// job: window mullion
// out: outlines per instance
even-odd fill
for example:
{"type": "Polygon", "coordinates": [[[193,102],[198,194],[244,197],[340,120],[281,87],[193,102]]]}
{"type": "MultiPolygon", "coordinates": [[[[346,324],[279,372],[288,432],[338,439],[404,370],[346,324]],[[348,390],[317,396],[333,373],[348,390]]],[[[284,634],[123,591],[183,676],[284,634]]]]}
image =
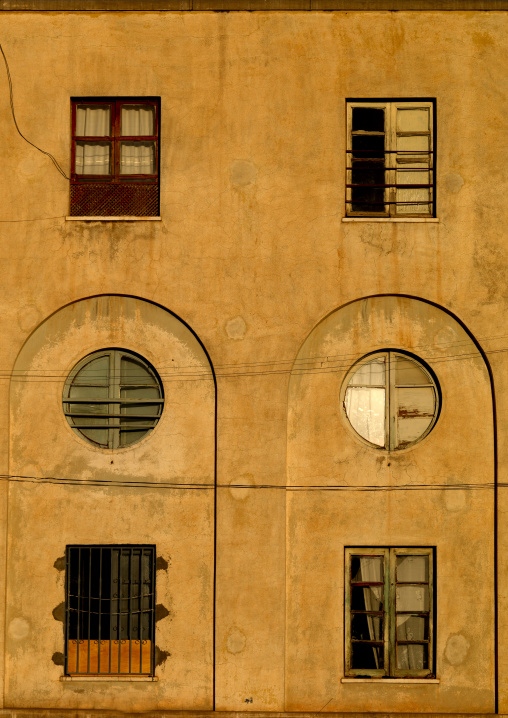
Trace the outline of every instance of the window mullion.
{"type": "Polygon", "coordinates": [[[395,365],[396,357],[393,352],[388,352],[388,359],[387,363],[388,367],[388,387],[387,391],[388,397],[387,401],[388,411],[388,447],[391,452],[396,448],[396,418],[397,404],[395,374],[395,365]]]}
{"type": "Polygon", "coordinates": [[[388,581],[389,605],[388,627],[389,635],[388,665],[389,671],[389,675],[395,675],[395,671],[397,666],[396,657],[396,568],[396,549],[389,549],[389,577],[388,581]]]}
{"type": "Polygon", "coordinates": [[[386,155],[387,177],[388,182],[391,186],[388,193],[390,203],[388,207],[388,212],[389,216],[394,216],[397,214],[396,207],[396,188],[394,187],[396,176],[395,168],[396,164],[396,157],[393,151],[396,149],[396,107],[395,103],[388,103],[385,115],[390,126],[386,129],[387,146],[388,154],[386,155]]]}
{"type": "MultiPolygon", "coordinates": [[[[112,397],[118,401],[113,404],[110,404],[110,414],[120,414],[120,385],[121,353],[117,351],[111,351],[111,358],[112,373],[110,376],[110,390],[112,397]]],[[[120,441],[120,434],[119,425],[121,420],[117,418],[110,420],[114,427],[110,430],[111,434],[110,441],[110,448],[119,449],[120,441]]]]}

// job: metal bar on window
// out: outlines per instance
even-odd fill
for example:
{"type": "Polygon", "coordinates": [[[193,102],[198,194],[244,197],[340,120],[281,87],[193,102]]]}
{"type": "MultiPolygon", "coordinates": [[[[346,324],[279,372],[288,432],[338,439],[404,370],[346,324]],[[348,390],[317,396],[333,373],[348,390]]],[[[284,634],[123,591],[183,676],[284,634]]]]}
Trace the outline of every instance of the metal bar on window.
{"type": "Polygon", "coordinates": [[[90,644],[91,622],[91,592],[92,570],[92,550],[90,547],[88,550],[88,616],[88,620],[87,624],[88,628],[88,639],[87,662],[87,673],[90,673],[90,644]]]}
{"type": "Polygon", "coordinates": [[[102,613],[102,555],[103,549],[101,546],[99,549],[99,572],[98,613],[98,667],[97,671],[99,675],[101,672],[101,635],[102,613]]]}

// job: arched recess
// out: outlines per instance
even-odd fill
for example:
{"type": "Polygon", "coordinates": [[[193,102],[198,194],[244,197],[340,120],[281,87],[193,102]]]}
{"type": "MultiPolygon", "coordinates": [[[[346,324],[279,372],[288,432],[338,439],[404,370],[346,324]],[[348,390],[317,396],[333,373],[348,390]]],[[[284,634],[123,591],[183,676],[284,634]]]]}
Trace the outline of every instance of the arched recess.
{"type": "Polygon", "coordinates": [[[417,298],[390,295],[370,297],[350,303],[324,318],[307,337],[294,363],[289,383],[287,464],[289,492],[287,502],[287,598],[286,710],[387,711],[426,710],[430,712],[494,711],[496,687],[495,612],[495,447],[492,386],[488,366],[472,336],[448,311],[417,298]],[[438,683],[419,683],[416,703],[413,686],[401,683],[341,682],[344,677],[344,547],[436,547],[436,575],[435,664],[438,683]],[[420,442],[405,450],[389,452],[368,446],[350,430],[339,399],[342,383],[352,365],[361,357],[386,348],[409,352],[427,363],[435,373],[442,391],[442,411],[432,431],[420,442]],[[331,697],[324,710],[315,697],[331,697]]]}
{"type": "Polygon", "coordinates": [[[6,653],[6,702],[14,706],[117,709],[211,709],[213,704],[214,527],[215,497],[215,381],[211,363],[199,339],[183,321],[162,307],[139,298],[116,295],[102,295],[83,299],[65,306],[46,319],[25,342],[15,363],[10,394],[10,475],[43,479],[34,483],[11,482],[9,508],[7,622],[21,618],[30,629],[22,638],[9,634],[6,653]],[[63,651],[63,627],[51,612],[64,601],[63,574],[54,569],[68,544],[155,544],[160,559],[156,585],[157,603],[162,604],[156,628],[157,681],[141,698],[135,684],[123,683],[120,690],[97,692],[92,684],[84,683],[82,692],[69,691],[60,679],[63,669],[51,657],[63,651]],[[68,373],[84,356],[105,348],[121,348],[142,356],[156,369],[163,383],[165,402],[162,417],[152,433],[130,447],[114,450],[96,448],[73,433],[62,411],[62,393],[68,373]]]}

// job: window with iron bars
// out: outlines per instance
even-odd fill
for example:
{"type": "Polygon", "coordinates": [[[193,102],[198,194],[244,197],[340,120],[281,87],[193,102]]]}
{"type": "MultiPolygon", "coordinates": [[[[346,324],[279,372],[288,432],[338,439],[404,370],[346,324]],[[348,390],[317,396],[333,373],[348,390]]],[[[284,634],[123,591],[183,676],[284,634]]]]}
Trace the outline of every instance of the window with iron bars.
{"type": "Polygon", "coordinates": [[[75,98],[71,100],[72,112],[72,129],[70,207],[70,216],[133,216],[138,217],[159,216],[159,148],[160,98],[75,98]]]}
{"type": "Polygon", "coordinates": [[[435,125],[435,100],[351,100],[347,101],[346,197],[346,216],[373,217],[435,217],[435,174],[434,147],[435,125]]]}
{"type": "Polygon", "coordinates": [[[65,675],[153,675],[154,667],[155,552],[155,546],[107,545],[73,545],[66,548],[66,580],[65,675]]]}

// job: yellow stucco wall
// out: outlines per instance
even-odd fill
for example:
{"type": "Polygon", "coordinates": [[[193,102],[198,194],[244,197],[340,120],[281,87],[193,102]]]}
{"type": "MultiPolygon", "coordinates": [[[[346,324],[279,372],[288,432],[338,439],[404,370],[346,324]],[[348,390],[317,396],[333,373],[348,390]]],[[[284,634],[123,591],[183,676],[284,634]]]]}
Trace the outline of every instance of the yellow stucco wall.
{"type": "MultiPolygon", "coordinates": [[[[499,482],[506,482],[508,421],[505,317],[507,304],[505,218],[508,202],[505,144],[508,110],[506,89],[508,14],[488,12],[28,13],[1,12],[0,36],[12,73],[17,121],[26,137],[55,156],[68,174],[70,150],[70,96],[161,96],[161,222],[67,222],[69,187],[47,158],[23,141],[13,126],[5,73],[0,73],[1,171],[1,343],[0,468],[1,474],[72,479],[144,478],[154,489],[73,487],[16,482],[1,487],[7,586],[0,616],[6,615],[4,706],[11,708],[211,709],[214,681],[216,710],[487,712],[494,711],[494,490],[373,493],[284,492],[290,484],[494,483],[494,444],[491,388],[487,369],[461,322],[486,350],[495,383],[499,434],[499,482]],[[172,565],[157,576],[158,598],[173,614],[157,624],[157,644],[172,655],[157,670],[157,684],[64,683],[51,655],[63,649],[62,626],[51,613],[64,597],[63,576],[53,566],[69,543],[151,542],[172,565]],[[376,544],[437,546],[437,685],[342,685],[343,546],[376,544]],[[344,222],[345,102],[345,98],[436,97],[437,223],[344,222]],[[436,427],[425,441],[393,458],[360,445],[342,424],[338,393],[345,369],[321,381],[291,372],[296,357],[321,355],[322,341],[332,353],[355,356],[387,346],[451,359],[434,367],[443,389],[443,410],[436,427]],[[60,412],[61,391],[68,371],[83,355],[108,345],[142,353],[162,375],[167,403],[165,416],[151,438],[126,451],[99,452],[74,437],[60,412]],[[166,476],[182,483],[213,484],[215,399],[211,370],[202,347],[178,317],[190,326],[207,350],[217,376],[216,553],[214,557],[214,491],[155,488],[166,476]],[[207,367],[204,379],[186,384],[170,380],[164,368],[172,361],[207,367]],[[55,382],[10,380],[13,373],[58,373],[55,382]],[[213,561],[216,565],[215,660],[213,654],[213,561]],[[416,300],[380,299],[356,302],[371,295],[409,295],[416,300]]],[[[499,489],[499,710],[508,711],[508,647],[505,500],[499,489]]]]}

